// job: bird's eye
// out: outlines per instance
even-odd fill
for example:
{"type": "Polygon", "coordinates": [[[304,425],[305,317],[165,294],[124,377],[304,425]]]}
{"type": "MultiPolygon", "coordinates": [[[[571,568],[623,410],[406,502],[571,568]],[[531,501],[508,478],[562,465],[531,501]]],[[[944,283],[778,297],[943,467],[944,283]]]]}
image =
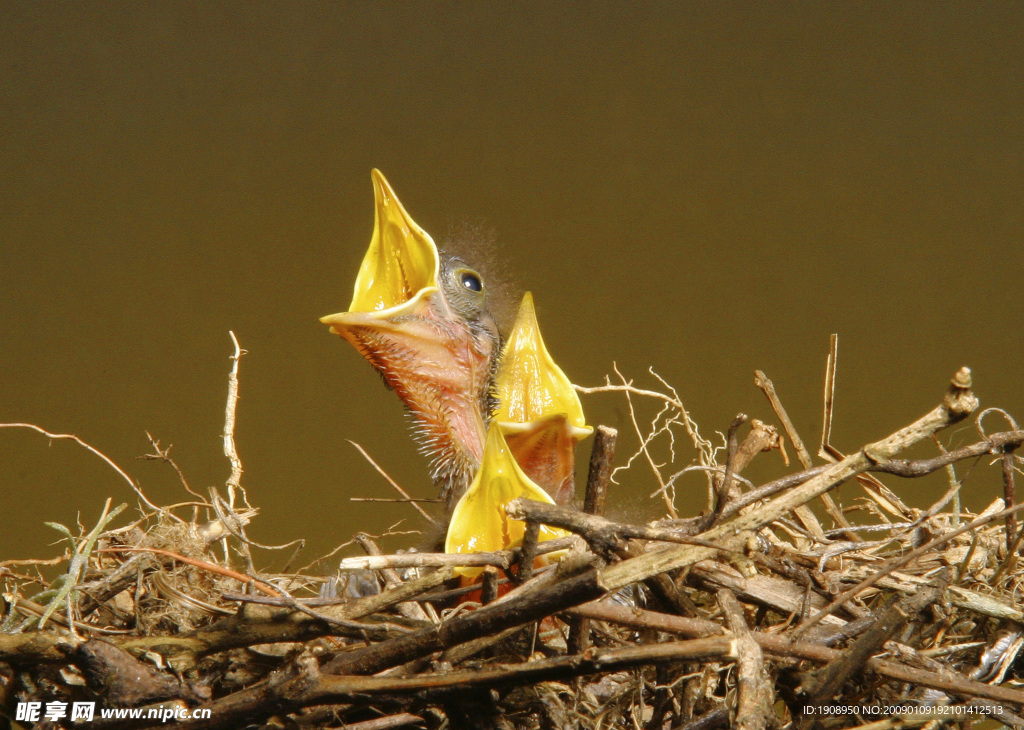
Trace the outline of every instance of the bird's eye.
{"type": "Polygon", "coordinates": [[[480,274],[456,257],[442,258],[442,269],[439,282],[443,291],[444,296],[452,308],[465,319],[477,320],[485,310],[486,303],[485,284],[480,274]]]}
{"type": "Polygon", "coordinates": [[[463,287],[470,291],[477,292],[482,291],[483,286],[479,276],[472,272],[465,271],[460,274],[460,281],[463,287]]]}

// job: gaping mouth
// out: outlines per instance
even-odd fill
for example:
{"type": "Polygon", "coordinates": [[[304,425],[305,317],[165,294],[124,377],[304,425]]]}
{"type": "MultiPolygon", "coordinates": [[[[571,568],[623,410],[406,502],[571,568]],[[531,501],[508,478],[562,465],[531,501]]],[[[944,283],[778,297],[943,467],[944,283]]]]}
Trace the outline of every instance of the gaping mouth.
{"type": "Polygon", "coordinates": [[[408,214],[381,172],[375,169],[371,173],[375,198],[375,223],[371,242],[358,272],[352,301],[348,311],[322,317],[321,322],[332,326],[332,331],[341,334],[338,328],[352,323],[353,314],[372,314],[379,317],[395,316],[438,290],[439,256],[435,242],[408,214]]]}
{"type": "MultiPolygon", "coordinates": [[[[526,476],[511,453],[499,428],[493,424],[488,431],[481,467],[471,485],[454,508],[446,537],[445,552],[452,553],[487,552],[506,549],[521,544],[525,530],[525,523],[509,518],[505,512],[505,504],[520,497],[552,504],[552,498],[526,476]]],[[[544,541],[570,535],[564,529],[541,525],[539,540],[544,541]]],[[[459,567],[455,571],[466,578],[473,578],[481,572],[481,568],[459,567]]],[[[554,553],[548,559],[559,559],[563,553],[554,553]]]]}
{"type": "Polygon", "coordinates": [[[586,425],[581,403],[570,381],[550,356],[541,337],[531,294],[527,292],[524,297],[512,331],[504,347],[496,378],[496,388],[499,404],[493,417],[506,434],[519,433],[534,428],[542,422],[559,417],[565,418],[572,437],[579,440],[589,436],[593,429],[586,425]]]}

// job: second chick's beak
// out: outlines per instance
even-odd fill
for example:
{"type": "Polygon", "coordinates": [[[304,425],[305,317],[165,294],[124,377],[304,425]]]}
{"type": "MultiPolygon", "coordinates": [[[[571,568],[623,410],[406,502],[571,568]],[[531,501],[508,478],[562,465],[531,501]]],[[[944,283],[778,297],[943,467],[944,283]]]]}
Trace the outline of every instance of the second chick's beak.
{"type": "Polygon", "coordinates": [[[524,296],[513,328],[504,347],[496,378],[496,392],[499,403],[494,417],[519,465],[530,479],[544,488],[558,504],[572,504],[574,497],[575,444],[592,433],[592,427],[586,425],[581,403],[570,381],[551,357],[542,339],[531,294],[527,292],[524,296]]]}
{"type": "Polygon", "coordinates": [[[375,199],[375,224],[372,239],[359,271],[350,310],[324,317],[320,320],[353,345],[376,368],[413,414],[416,434],[422,452],[431,459],[432,476],[448,511],[470,484],[483,455],[487,421],[494,406],[492,382],[501,342],[497,326],[486,306],[486,293],[481,276],[457,258],[441,256],[432,238],[411,219],[380,171],[372,170],[375,199]]]}

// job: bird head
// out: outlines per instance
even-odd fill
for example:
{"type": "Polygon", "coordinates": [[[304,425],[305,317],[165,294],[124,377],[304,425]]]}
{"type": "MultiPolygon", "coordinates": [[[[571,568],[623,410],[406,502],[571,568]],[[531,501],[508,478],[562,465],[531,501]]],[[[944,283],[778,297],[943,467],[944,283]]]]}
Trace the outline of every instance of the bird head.
{"type": "Polygon", "coordinates": [[[501,341],[496,322],[487,309],[487,293],[482,277],[459,258],[441,255],[432,238],[410,217],[381,172],[372,170],[375,199],[375,223],[371,242],[358,272],[352,301],[347,311],[320,318],[332,331],[347,340],[373,365],[411,411],[420,448],[431,460],[433,477],[449,510],[471,481],[482,458],[487,422],[494,405],[492,383],[501,341]]]}

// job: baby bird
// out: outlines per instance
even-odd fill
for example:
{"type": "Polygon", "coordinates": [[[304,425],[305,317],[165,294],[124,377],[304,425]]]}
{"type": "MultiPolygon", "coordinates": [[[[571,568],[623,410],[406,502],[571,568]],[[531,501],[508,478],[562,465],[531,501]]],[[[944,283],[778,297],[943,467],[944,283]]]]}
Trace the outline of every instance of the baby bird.
{"type": "Polygon", "coordinates": [[[481,276],[458,258],[442,255],[430,236],[408,214],[382,174],[374,169],[372,175],[375,197],[375,223],[372,239],[359,271],[350,310],[321,318],[334,332],[350,342],[380,372],[388,386],[398,394],[413,415],[415,435],[422,451],[430,458],[432,478],[449,513],[470,484],[482,460],[487,425],[495,404],[492,384],[502,341],[495,321],[487,309],[487,293],[481,276]]]}

